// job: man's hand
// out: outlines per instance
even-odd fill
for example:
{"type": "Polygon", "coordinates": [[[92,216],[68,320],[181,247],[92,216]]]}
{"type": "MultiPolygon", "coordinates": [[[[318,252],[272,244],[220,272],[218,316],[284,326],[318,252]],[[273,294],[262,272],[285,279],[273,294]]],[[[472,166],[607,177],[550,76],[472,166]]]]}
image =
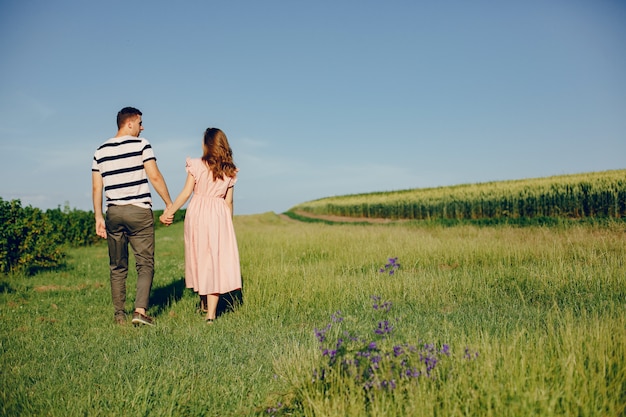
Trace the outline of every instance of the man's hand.
{"type": "Polygon", "coordinates": [[[167,226],[171,225],[173,223],[174,215],[175,214],[168,214],[166,210],[159,218],[160,222],[167,226]]]}
{"type": "Polygon", "coordinates": [[[105,239],[107,238],[107,235],[105,221],[103,217],[101,216],[97,216],[95,220],[96,222],[96,234],[101,237],[105,239]]]}

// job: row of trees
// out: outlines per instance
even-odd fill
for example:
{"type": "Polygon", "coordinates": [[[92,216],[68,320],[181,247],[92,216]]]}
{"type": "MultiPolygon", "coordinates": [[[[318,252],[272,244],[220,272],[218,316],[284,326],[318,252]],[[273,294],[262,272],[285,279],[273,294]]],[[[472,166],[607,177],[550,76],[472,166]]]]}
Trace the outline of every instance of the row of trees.
{"type": "Polygon", "coordinates": [[[626,218],[626,169],[599,173],[582,174],[536,179],[462,185],[458,186],[353,195],[327,198],[301,204],[293,208],[292,211],[303,211],[315,214],[373,218],[409,219],[454,219],[459,220],[470,219],[526,218],[545,217],[568,218],[626,218]]]}

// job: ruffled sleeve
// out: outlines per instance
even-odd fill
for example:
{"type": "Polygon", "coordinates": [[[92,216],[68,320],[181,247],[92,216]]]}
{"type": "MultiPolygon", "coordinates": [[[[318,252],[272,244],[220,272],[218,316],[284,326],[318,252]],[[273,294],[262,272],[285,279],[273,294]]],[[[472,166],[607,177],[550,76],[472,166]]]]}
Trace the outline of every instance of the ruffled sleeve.
{"type": "Polygon", "coordinates": [[[239,171],[239,169],[237,169],[233,177],[231,177],[228,184],[228,188],[230,188],[234,187],[234,186],[237,181],[237,175],[239,171]]]}
{"type": "Polygon", "coordinates": [[[190,174],[195,178],[197,178],[197,173],[194,164],[192,163],[192,159],[189,157],[187,157],[186,160],[186,171],[190,174]]]}

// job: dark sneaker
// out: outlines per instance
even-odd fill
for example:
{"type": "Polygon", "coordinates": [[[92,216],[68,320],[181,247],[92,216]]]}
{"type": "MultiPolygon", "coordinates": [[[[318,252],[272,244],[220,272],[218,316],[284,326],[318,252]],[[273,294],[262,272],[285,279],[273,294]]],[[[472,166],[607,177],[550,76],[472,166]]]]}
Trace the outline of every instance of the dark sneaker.
{"type": "Polygon", "coordinates": [[[146,315],[142,314],[138,312],[134,312],[132,320],[132,324],[137,325],[154,325],[154,320],[150,317],[146,315]]]}
{"type": "Polygon", "coordinates": [[[116,314],[115,317],[115,323],[119,325],[122,325],[126,323],[126,316],[123,314],[116,314]]]}

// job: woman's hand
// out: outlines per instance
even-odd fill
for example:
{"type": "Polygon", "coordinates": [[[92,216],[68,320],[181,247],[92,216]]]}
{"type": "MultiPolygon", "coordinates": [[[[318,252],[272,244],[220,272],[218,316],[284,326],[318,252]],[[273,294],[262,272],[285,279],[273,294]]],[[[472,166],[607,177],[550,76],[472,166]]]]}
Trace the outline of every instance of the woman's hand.
{"type": "Polygon", "coordinates": [[[174,215],[173,213],[168,213],[167,210],[159,217],[160,222],[165,225],[168,226],[172,224],[173,223],[174,215]]]}

